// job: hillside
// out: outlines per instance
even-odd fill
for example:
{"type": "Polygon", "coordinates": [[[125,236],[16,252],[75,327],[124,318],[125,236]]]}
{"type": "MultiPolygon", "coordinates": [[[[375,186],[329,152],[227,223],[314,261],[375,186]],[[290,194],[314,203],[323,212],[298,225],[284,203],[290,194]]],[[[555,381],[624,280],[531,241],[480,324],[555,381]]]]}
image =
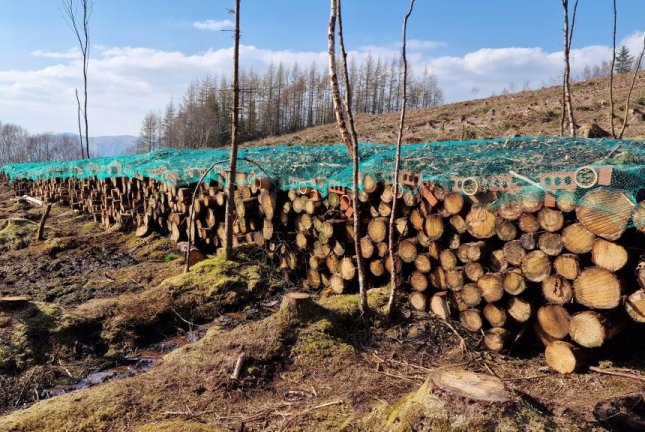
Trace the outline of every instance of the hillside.
{"type": "MultiPolygon", "coordinates": [[[[561,87],[551,87],[536,90],[443,105],[437,107],[408,111],[404,142],[413,143],[447,140],[489,138],[517,134],[535,136],[536,135],[560,135],[561,98],[561,87]]],[[[604,130],[610,130],[609,119],[609,78],[601,78],[572,84],[575,121],[580,126],[594,121],[604,130]]],[[[380,115],[359,114],[356,118],[359,138],[364,141],[380,143],[395,143],[398,128],[399,112],[380,115]]],[[[252,145],[285,143],[317,144],[339,142],[339,136],[335,124],[326,124],[286,135],[270,137],[248,143],[252,145]]],[[[628,115],[630,123],[625,133],[624,138],[645,138],[645,72],[640,72],[632,94],[630,109],[634,107],[642,114],[633,115],[630,111],[628,115]]],[[[615,77],[614,88],[616,127],[619,132],[624,114],[625,101],[633,74],[624,74],[615,77]]]]}

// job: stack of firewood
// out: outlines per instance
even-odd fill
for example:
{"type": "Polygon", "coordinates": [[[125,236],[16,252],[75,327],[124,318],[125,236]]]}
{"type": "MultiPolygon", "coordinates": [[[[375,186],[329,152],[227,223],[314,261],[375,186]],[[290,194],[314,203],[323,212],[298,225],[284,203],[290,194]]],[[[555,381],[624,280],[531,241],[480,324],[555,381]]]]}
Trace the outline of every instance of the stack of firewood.
{"type": "MultiPolygon", "coordinates": [[[[622,191],[606,188],[551,193],[535,188],[518,189],[502,194],[468,196],[435,183],[400,189],[398,212],[395,216],[395,260],[389,258],[387,241],[394,189],[369,175],[363,176],[359,211],[351,207],[351,191],[340,187],[329,189],[324,196],[315,188],[303,187],[286,191],[277,189],[269,178],[249,180],[241,172],[234,198],[236,211],[234,226],[234,244],[252,243],[264,247],[286,273],[301,278],[309,289],[341,294],[354,291],[357,279],[357,260],[353,239],[359,235],[366,272],[370,286],[386,285],[394,268],[404,286],[408,288],[410,306],[420,311],[428,311],[444,319],[457,318],[465,329],[483,334],[486,348],[500,352],[530,328],[545,345],[547,363],[559,372],[573,372],[589,355],[589,351],[600,346],[631,324],[645,322],[645,263],[639,262],[645,231],[645,200],[636,206],[622,191]],[[364,232],[354,233],[353,218],[359,215],[364,232]]],[[[36,182],[14,181],[15,193],[33,195],[48,201],[60,201],[87,213],[108,226],[115,223],[136,227],[136,235],[143,237],[154,231],[167,233],[178,243],[191,236],[196,246],[209,253],[223,243],[225,192],[221,182],[203,183],[196,192],[193,187],[176,188],[156,180],[133,178],[106,179],[54,179],[36,182]]]]}

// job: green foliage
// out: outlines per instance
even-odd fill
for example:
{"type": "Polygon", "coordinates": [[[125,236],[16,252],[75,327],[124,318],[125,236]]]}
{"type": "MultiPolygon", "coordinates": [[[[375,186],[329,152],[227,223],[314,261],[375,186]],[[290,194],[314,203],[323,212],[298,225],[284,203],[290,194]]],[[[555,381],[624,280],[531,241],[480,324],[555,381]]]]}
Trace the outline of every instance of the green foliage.
{"type": "Polygon", "coordinates": [[[169,253],[163,257],[163,261],[166,262],[170,262],[178,259],[182,257],[179,254],[175,253],[169,253]]]}
{"type": "Polygon", "coordinates": [[[630,54],[630,50],[627,47],[623,45],[620,49],[616,55],[616,73],[622,73],[631,72],[634,61],[634,57],[630,54]]]}

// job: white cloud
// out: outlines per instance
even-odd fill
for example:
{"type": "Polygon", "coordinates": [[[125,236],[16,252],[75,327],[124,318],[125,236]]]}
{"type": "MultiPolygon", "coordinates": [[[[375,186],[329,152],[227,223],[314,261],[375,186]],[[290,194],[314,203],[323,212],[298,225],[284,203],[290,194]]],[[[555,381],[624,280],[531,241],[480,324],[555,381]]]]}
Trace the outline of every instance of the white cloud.
{"type": "Polygon", "coordinates": [[[446,46],[446,43],[437,41],[424,40],[414,39],[408,39],[406,43],[406,48],[413,50],[426,50],[433,49],[446,46]]]}
{"type": "Polygon", "coordinates": [[[199,21],[193,23],[193,27],[199,30],[216,31],[229,30],[234,27],[234,23],[230,20],[226,19],[221,21],[213,20],[199,21]]]}
{"type": "Polygon", "coordinates": [[[75,48],[73,48],[63,52],[56,52],[37,50],[30,53],[33,57],[45,58],[58,59],[76,59],[81,57],[81,54],[79,50],[75,48]]]}
{"type": "MultiPolygon", "coordinates": [[[[177,51],[168,51],[139,47],[97,47],[90,62],[89,77],[89,115],[91,134],[99,135],[137,134],[143,117],[150,110],[161,110],[171,97],[178,103],[191,80],[202,78],[208,73],[214,75],[229,74],[231,68],[232,48],[212,49],[205,52],[189,54],[177,51]]],[[[487,96],[493,92],[499,92],[513,83],[516,89],[521,89],[528,80],[534,87],[558,81],[562,71],[562,52],[548,52],[541,48],[511,47],[494,49],[483,48],[462,56],[434,56],[423,50],[411,50],[409,60],[417,74],[426,68],[436,74],[448,102],[472,98],[474,86],[479,89],[478,96],[487,96]]],[[[0,69],[0,121],[18,123],[33,132],[48,131],[60,132],[76,130],[76,105],[74,90],[82,87],[81,61],[70,50],[59,53],[44,53],[34,54],[51,60],[52,64],[31,70],[0,69]]],[[[260,72],[272,62],[292,63],[296,61],[305,68],[314,61],[324,70],[327,63],[327,54],[323,51],[297,51],[264,49],[244,44],[241,48],[242,66],[260,72]]],[[[604,46],[589,46],[572,50],[573,74],[581,73],[586,65],[596,65],[611,57],[611,48],[604,46]]],[[[382,47],[362,47],[349,53],[357,60],[366,57],[369,52],[386,60],[399,57],[400,53],[396,44],[382,47]]],[[[642,47],[643,32],[636,32],[623,41],[635,55],[642,47]]],[[[425,42],[418,46],[431,46],[425,42]]]]}

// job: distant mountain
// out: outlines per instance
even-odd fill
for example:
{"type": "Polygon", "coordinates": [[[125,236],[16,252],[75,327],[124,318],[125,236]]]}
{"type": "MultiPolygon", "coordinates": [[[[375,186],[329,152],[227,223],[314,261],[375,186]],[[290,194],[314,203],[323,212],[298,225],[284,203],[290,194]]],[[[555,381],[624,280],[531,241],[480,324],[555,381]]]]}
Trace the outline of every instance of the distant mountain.
{"type": "MultiPolygon", "coordinates": [[[[101,157],[114,156],[126,154],[133,154],[136,150],[136,146],[138,137],[127,135],[121,135],[119,136],[106,136],[90,137],[90,152],[92,157],[101,157]]],[[[60,137],[66,136],[74,138],[78,141],[78,134],[68,133],[55,134],[60,137]]]]}
{"type": "Polygon", "coordinates": [[[123,135],[119,136],[108,136],[90,137],[90,152],[92,156],[97,156],[101,157],[106,156],[115,156],[125,154],[130,154],[135,153],[138,137],[127,135],[123,135]]]}

